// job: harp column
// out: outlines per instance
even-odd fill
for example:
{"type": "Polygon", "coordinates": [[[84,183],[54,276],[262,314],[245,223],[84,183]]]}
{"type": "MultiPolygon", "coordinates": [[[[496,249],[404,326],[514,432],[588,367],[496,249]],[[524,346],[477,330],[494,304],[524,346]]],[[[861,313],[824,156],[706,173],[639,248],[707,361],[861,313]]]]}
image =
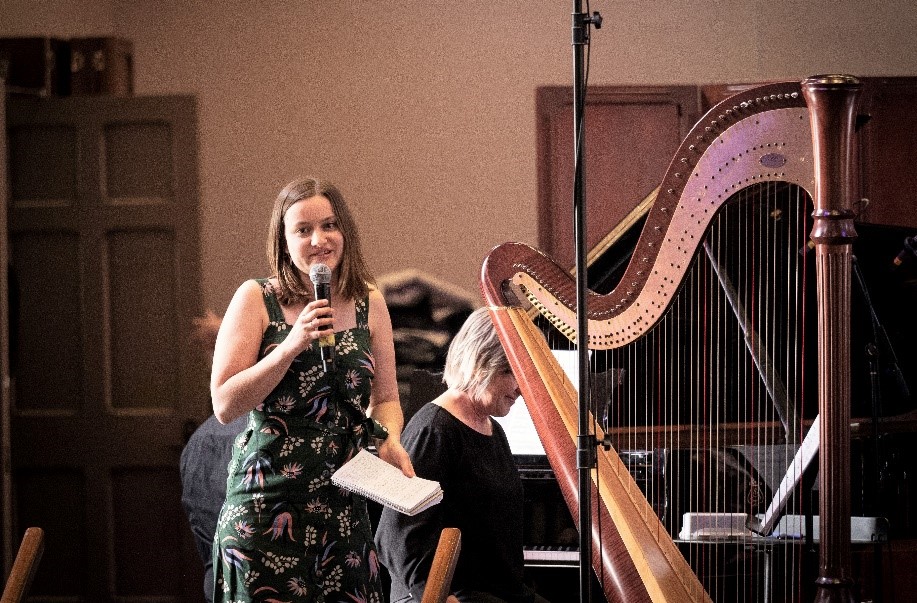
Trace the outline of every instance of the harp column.
{"type": "Polygon", "coordinates": [[[816,602],[854,602],[850,566],[850,369],[850,324],[852,244],[856,236],[851,199],[852,189],[854,124],[861,85],[856,78],[842,74],[810,77],[801,84],[811,115],[816,180],[814,222],[811,238],[815,245],[817,282],[819,296],[818,315],[818,387],[821,439],[819,456],[820,496],[819,500],[820,530],[819,576],[817,580],[816,602]]]}

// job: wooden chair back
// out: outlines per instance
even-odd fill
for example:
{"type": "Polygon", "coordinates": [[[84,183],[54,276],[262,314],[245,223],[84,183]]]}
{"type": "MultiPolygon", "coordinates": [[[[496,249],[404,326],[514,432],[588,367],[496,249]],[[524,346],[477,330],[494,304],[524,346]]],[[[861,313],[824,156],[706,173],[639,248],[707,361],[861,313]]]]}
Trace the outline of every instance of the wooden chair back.
{"type": "Polygon", "coordinates": [[[443,603],[450,592],[450,586],[461,548],[461,533],[458,528],[447,527],[442,530],[434,556],[431,568],[422,598],[421,603],[443,603]]]}
{"type": "Polygon", "coordinates": [[[3,590],[1,603],[19,603],[24,600],[30,588],[44,550],[44,531],[38,527],[31,527],[26,530],[19,548],[9,577],[3,590]]]}

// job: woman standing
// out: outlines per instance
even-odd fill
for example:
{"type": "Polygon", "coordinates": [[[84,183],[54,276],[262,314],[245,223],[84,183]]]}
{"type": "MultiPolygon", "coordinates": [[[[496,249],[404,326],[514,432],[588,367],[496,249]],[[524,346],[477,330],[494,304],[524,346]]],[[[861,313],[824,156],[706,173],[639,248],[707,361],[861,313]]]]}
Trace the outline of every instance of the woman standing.
{"type": "Polygon", "coordinates": [[[375,437],[379,456],[413,477],[413,467],[399,440],[403,422],[398,394],[391,320],[383,297],[373,284],[362,256],[355,223],[342,195],[334,185],[307,177],[287,184],[275,200],[268,239],[268,253],[273,277],[243,282],[230,302],[217,338],[211,381],[214,414],[224,424],[248,412],[248,426],[237,439],[229,467],[226,498],[218,523],[214,545],[215,601],[383,601],[378,562],[364,499],[331,485],[330,475],[375,437]],[[332,269],[331,300],[315,299],[309,277],[310,269],[319,263],[332,269]],[[318,341],[326,328],[334,331],[334,368],[324,371],[318,341]]]}

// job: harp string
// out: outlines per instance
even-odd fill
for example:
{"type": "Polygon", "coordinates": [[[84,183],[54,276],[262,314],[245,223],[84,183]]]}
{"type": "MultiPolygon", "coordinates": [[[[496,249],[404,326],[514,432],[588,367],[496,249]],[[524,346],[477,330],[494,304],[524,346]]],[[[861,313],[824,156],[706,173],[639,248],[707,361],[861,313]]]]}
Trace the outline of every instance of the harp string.
{"type": "MultiPolygon", "coordinates": [[[[666,530],[615,449],[610,449],[597,452],[597,466],[592,475],[600,503],[605,505],[631,557],[637,561],[636,568],[652,600],[709,601],[704,589],[688,566],[666,530]],[[647,541],[652,541],[656,547],[646,547],[647,541]]],[[[577,430],[577,392],[548,347],[549,337],[535,329],[523,310],[510,308],[505,311],[514,323],[526,350],[543,382],[547,385],[566,430],[565,436],[575,443],[577,430]]],[[[604,434],[592,412],[597,438],[602,439],[604,434]]]]}
{"type": "MultiPolygon", "coordinates": [[[[815,398],[807,389],[805,360],[814,350],[806,349],[810,297],[814,292],[807,266],[810,199],[800,186],[779,182],[768,182],[743,189],[727,202],[712,223],[680,289],[666,314],[642,339],[612,350],[593,350],[590,357],[593,386],[590,401],[597,436],[608,436],[614,446],[606,460],[615,479],[603,484],[601,470],[596,476],[599,491],[625,489],[627,497],[644,501],[634,507],[649,532],[660,531],[673,540],[714,601],[752,600],[766,578],[760,574],[762,555],[779,556],[771,570],[784,578],[768,586],[775,590],[773,601],[794,600],[798,595],[802,560],[798,546],[785,546],[779,555],[758,537],[739,531],[720,541],[684,542],[680,537],[684,513],[762,513],[769,502],[775,475],[784,473],[815,412],[815,398]],[[635,473],[641,480],[624,479],[635,473]]],[[[547,348],[555,351],[576,349],[565,333],[555,328],[556,317],[535,320],[547,348]]],[[[563,402],[570,432],[575,434],[575,389],[564,389],[563,402]]],[[[796,495],[786,513],[802,514],[802,499],[796,495]]]]}

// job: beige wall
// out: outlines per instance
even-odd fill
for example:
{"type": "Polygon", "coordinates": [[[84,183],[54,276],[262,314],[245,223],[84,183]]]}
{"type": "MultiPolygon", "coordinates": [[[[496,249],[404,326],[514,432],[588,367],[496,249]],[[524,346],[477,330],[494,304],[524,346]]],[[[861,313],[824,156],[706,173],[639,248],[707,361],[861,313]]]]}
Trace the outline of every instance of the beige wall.
{"type": "MultiPolygon", "coordinates": [[[[368,258],[377,276],[411,266],[475,293],[481,260],[491,247],[508,239],[537,244],[534,90],[544,84],[568,85],[572,81],[571,2],[484,0],[371,1],[129,0],[0,0],[0,35],[121,36],[134,40],[137,94],[194,94],[199,100],[203,284],[205,304],[221,313],[241,280],[266,273],[263,244],[270,204],[281,186],[296,175],[316,174],[337,181],[357,214],[368,258]]],[[[867,75],[917,75],[917,11],[912,0],[897,0],[869,5],[861,0],[765,1],[640,0],[632,2],[594,2],[590,8],[603,12],[604,27],[593,34],[590,80],[593,84],[657,84],[795,79],[826,71],[867,75]]]]}

